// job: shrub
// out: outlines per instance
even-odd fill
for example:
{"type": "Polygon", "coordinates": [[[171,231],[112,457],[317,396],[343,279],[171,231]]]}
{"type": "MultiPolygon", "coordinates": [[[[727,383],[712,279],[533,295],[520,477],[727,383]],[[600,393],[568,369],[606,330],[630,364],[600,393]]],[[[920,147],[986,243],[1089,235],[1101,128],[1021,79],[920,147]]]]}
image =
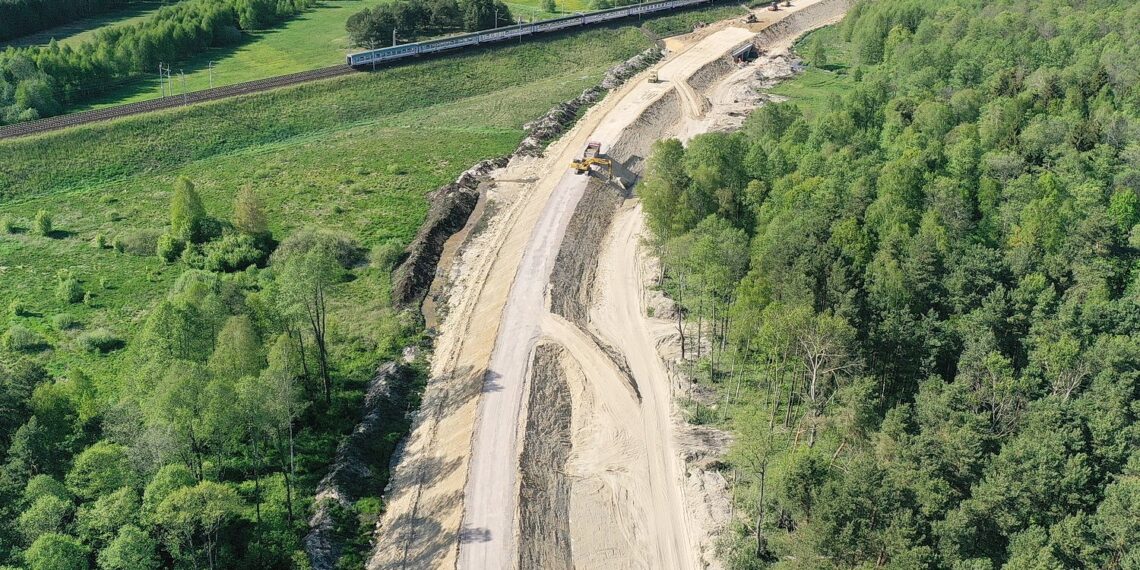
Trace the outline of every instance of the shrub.
{"type": "Polygon", "coordinates": [[[27,305],[21,299],[15,299],[10,302],[8,307],[10,315],[13,317],[22,317],[30,315],[30,311],[27,305]]]}
{"type": "Polygon", "coordinates": [[[156,245],[161,232],[154,230],[140,230],[131,232],[119,237],[115,241],[115,249],[120,252],[138,256],[150,256],[156,254],[156,245]]]}
{"type": "Polygon", "coordinates": [[[207,244],[203,247],[204,263],[204,268],[212,271],[227,272],[240,271],[252,265],[263,263],[267,257],[266,253],[257,247],[256,238],[248,234],[228,234],[221,239],[207,244]]]}
{"type": "Polygon", "coordinates": [[[13,220],[9,216],[5,216],[0,219],[0,234],[11,234],[15,232],[16,228],[13,220]]]}
{"type": "Polygon", "coordinates": [[[396,265],[401,262],[404,255],[404,249],[397,240],[389,240],[374,247],[370,253],[370,263],[372,267],[387,272],[393,270],[396,265]]]}
{"type": "Polygon", "coordinates": [[[33,352],[46,348],[47,344],[43,338],[35,332],[19,324],[13,324],[4,334],[0,339],[0,343],[8,350],[15,352],[33,352]]]}
{"type": "Polygon", "coordinates": [[[182,262],[188,266],[196,269],[200,269],[204,267],[205,261],[201,246],[194,244],[187,244],[180,257],[182,262]]]}
{"type": "Polygon", "coordinates": [[[35,217],[33,225],[33,230],[35,234],[43,236],[49,236],[53,230],[53,216],[45,210],[39,210],[35,217]]]}
{"type": "Polygon", "coordinates": [[[54,316],[52,320],[53,325],[56,329],[62,331],[80,327],[80,321],[73,315],[69,313],[61,313],[54,316]]]}
{"type": "Polygon", "coordinates": [[[125,346],[125,340],[115,334],[111,331],[105,328],[99,328],[79,335],[75,340],[81,349],[88,352],[107,353],[117,350],[125,346]]]}
{"type": "Polygon", "coordinates": [[[92,240],[91,245],[96,249],[105,249],[107,246],[107,241],[106,237],[102,232],[98,232],[92,240]]]}
{"type": "Polygon", "coordinates": [[[316,247],[323,247],[328,249],[336,260],[345,268],[350,268],[361,262],[363,257],[360,246],[353,237],[345,233],[322,229],[306,228],[289,235],[279,246],[273,255],[274,261],[286,259],[294,255],[306,253],[316,247]]]}
{"type": "Polygon", "coordinates": [[[61,302],[70,304],[80,302],[84,296],[84,292],[82,287],[78,280],[68,270],[61,270],[57,275],[56,297],[61,302]]]}
{"type": "Polygon", "coordinates": [[[167,263],[172,263],[179,258],[185,247],[185,242],[176,238],[168,233],[163,233],[158,239],[156,245],[156,252],[159,258],[167,263]]]}

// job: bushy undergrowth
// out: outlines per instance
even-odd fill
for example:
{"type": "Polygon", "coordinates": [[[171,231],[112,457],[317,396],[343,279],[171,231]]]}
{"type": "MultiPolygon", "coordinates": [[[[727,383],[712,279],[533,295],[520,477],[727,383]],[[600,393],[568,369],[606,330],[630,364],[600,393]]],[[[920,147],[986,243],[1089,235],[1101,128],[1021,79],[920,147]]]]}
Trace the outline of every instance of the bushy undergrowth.
{"type": "Polygon", "coordinates": [[[76,338],[76,342],[81,349],[87,352],[96,353],[107,353],[118,349],[124,347],[126,343],[124,339],[105,328],[100,328],[94,330],[82,333],[76,338]]]}
{"type": "Polygon", "coordinates": [[[0,346],[9,351],[18,353],[23,352],[32,352],[40,350],[47,347],[45,339],[39,334],[20,324],[11,324],[8,329],[0,338],[0,346]]]}

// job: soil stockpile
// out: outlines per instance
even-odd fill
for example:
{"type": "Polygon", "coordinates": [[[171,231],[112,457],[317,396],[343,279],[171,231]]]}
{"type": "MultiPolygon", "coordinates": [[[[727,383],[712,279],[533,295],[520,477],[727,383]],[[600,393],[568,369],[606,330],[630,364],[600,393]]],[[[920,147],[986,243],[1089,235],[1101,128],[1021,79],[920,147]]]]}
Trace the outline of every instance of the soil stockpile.
{"type": "Polygon", "coordinates": [[[571,452],[571,424],[572,414],[570,390],[561,362],[566,350],[555,344],[544,344],[537,347],[533,361],[525,440],[520,460],[521,479],[519,509],[520,523],[519,568],[540,568],[546,570],[570,570],[574,568],[570,540],[569,502],[571,485],[565,473],[566,462],[571,452]]]}
{"type": "Polygon", "coordinates": [[[587,320],[589,301],[588,297],[593,285],[597,267],[597,260],[603,239],[618,207],[627,196],[625,192],[615,184],[594,180],[589,185],[572,218],[555,263],[555,268],[551,278],[551,311],[584,328],[587,320]]]}

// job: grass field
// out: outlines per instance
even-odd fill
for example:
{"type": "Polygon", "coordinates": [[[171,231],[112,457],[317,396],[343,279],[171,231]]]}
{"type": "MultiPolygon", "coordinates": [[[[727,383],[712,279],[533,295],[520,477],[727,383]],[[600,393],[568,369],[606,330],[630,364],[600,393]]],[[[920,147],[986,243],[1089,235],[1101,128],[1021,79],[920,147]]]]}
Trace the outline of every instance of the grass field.
{"type": "MultiPolygon", "coordinates": [[[[171,182],[181,174],[192,178],[213,216],[228,217],[233,195],[241,187],[252,187],[265,201],[274,235],[283,236],[302,225],[330,227],[353,233],[366,248],[392,239],[406,244],[426,214],[426,192],[452,179],[477,160],[507,153],[522,139],[521,124],[595,83],[609,66],[647,47],[649,42],[634,28],[604,29],[428,62],[0,144],[0,216],[28,229],[38,210],[49,210],[58,231],[49,238],[18,229],[15,234],[0,236],[0,309],[17,298],[30,306],[32,315],[18,321],[45,336],[54,347],[46,358],[54,369],[80,364],[98,376],[113,377],[121,356],[99,357],[80,351],[73,342],[79,331],[105,327],[128,339],[183,267],[163,264],[155,256],[138,257],[90,245],[97,234],[113,237],[161,231],[166,225],[171,182]],[[56,269],[69,268],[92,294],[92,305],[60,303],[53,295],[56,269]],[[82,330],[55,331],[52,317],[68,312],[83,324],[82,330]],[[570,56],[583,63],[567,74],[563,63],[570,56]]],[[[355,321],[387,304],[387,275],[374,275],[348,284],[337,301],[350,307],[355,321]]],[[[358,331],[362,338],[348,344],[370,346],[378,323],[349,321],[341,318],[341,331],[358,331]]]]}
{"type": "Polygon", "coordinates": [[[829,100],[841,94],[852,85],[853,80],[849,72],[855,63],[851,44],[843,41],[841,30],[834,26],[829,26],[806,35],[797,42],[795,49],[802,54],[806,54],[808,45],[817,40],[822,41],[827,46],[828,62],[822,67],[810,66],[800,75],[788,81],[782,82],[769,90],[770,93],[786,97],[799,106],[810,119],[825,109],[829,100]]]}

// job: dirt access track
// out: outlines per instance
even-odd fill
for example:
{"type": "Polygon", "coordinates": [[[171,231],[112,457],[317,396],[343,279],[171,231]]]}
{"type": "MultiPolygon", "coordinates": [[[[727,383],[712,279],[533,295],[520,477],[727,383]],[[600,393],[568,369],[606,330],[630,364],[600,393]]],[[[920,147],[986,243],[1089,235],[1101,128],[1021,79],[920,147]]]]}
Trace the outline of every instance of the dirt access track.
{"type": "Polygon", "coordinates": [[[370,569],[638,568],[692,570],[710,565],[711,525],[687,483],[668,367],[659,352],[671,325],[646,316],[645,272],[638,245],[643,232],[639,208],[626,205],[612,224],[614,204],[625,199],[620,187],[571,172],[568,165],[590,141],[599,141],[629,183],[637,177],[653,141],[669,136],[687,138],[705,130],[730,126],[719,103],[738,104],[731,94],[758,74],[757,63],[741,70],[726,57],[751,41],[770,54],[788,49],[796,36],[841,18],[849,0],[800,0],[778,11],[756,10],[757,23],[721,22],[667,42],[669,54],[654,67],[661,81],[651,83],[639,76],[605,97],[540,158],[517,158],[495,174],[484,198],[487,204],[447,274],[448,298],[423,405],[396,466],[368,565],[370,569]],[[589,256],[577,297],[583,305],[578,312],[551,311],[552,275],[573,256],[589,256]],[[580,232],[592,220],[583,205],[609,203],[602,227],[580,232]],[[589,192],[616,192],[618,201],[581,200],[589,192]],[[587,235],[602,243],[571,243],[587,235]]]}

